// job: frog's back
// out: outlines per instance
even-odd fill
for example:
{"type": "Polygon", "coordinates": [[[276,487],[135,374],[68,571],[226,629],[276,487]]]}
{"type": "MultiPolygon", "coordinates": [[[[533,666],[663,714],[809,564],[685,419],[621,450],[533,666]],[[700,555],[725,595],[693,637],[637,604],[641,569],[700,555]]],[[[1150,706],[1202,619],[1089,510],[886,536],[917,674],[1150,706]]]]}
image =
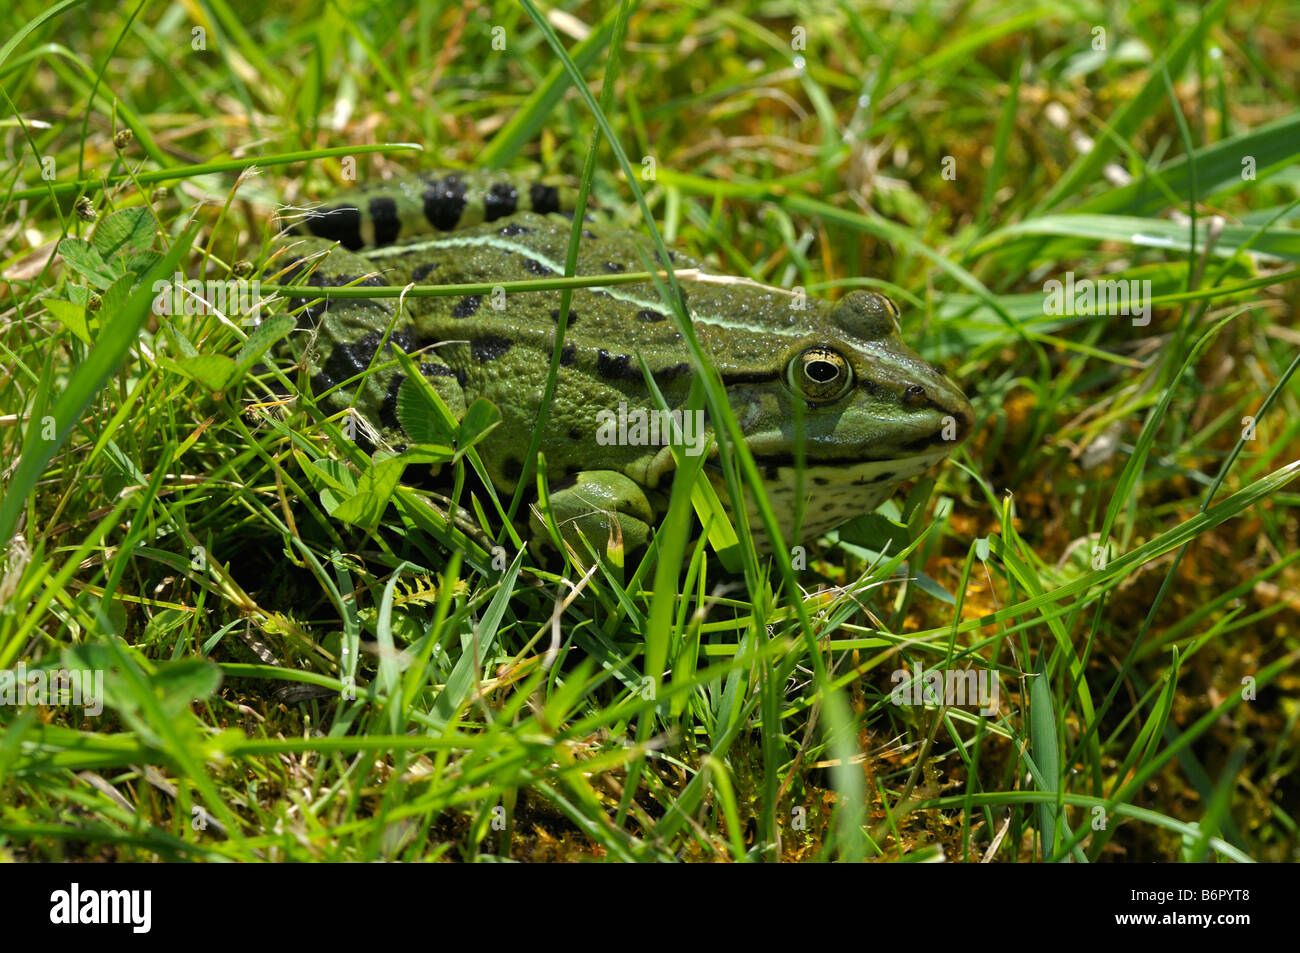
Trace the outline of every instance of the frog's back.
{"type": "MultiPolygon", "coordinates": [[[[804,529],[821,530],[872,508],[900,482],[940,460],[971,430],[971,408],[960,391],[901,342],[897,308],[880,294],[853,291],[834,304],[739,277],[715,274],[683,255],[668,253],[695,333],[724,386],[745,440],[761,462],[772,497],[795,511],[795,495],[816,489],[804,529]]],[[[353,407],[393,445],[406,442],[397,407],[406,379],[384,348],[419,354],[419,371],[457,417],[473,399],[487,398],[502,411],[501,425],[480,450],[493,485],[512,491],[524,469],[553,360],[562,298],[560,290],[512,291],[377,299],[336,299],[307,308],[299,340],[317,338],[311,353],[312,390],[336,410],[353,407]]],[[[570,192],[501,173],[432,173],[353,194],[348,201],[312,212],[303,222],[314,235],[290,256],[324,255],[312,284],[475,285],[487,288],[562,277],[573,230],[570,192]]],[[[604,493],[625,501],[657,486],[673,464],[666,447],[631,430],[612,441],[605,429],[611,417],[658,407],[646,373],[674,411],[685,406],[696,366],[654,282],[616,282],[573,289],[555,390],[540,440],[551,480],[579,481],[567,488],[588,511],[604,493]]],[[[663,266],[648,238],[595,216],[581,222],[575,273],[589,281],[663,266]]]]}
{"type": "Polygon", "coordinates": [[[479,170],[434,170],[386,181],[377,186],[355,190],[346,200],[306,210],[295,224],[295,230],[337,242],[350,251],[383,246],[429,232],[447,232],[485,222],[490,223],[526,210],[543,214],[574,208],[574,193],[569,189],[507,172],[479,170]]]}

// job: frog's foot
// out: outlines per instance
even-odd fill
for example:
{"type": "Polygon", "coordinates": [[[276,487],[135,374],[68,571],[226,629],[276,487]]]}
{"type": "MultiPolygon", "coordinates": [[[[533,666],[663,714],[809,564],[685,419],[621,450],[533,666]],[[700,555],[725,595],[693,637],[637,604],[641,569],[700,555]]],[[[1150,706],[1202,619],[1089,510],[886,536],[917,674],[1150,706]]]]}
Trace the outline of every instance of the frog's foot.
{"type": "MultiPolygon", "coordinates": [[[[655,520],[655,514],[644,489],[628,476],[613,470],[580,471],[573,482],[549,493],[550,508],[565,543],[581,554],[586,554],[587,548],[582,542],[583,535],[598,553],[605,553],[607,547],[621,542],[625,553],[633,552],[648,543],[655,520]]],[[[550,538],[535,507],[530,520],[534,543],[544,543],[550,538]]]]}

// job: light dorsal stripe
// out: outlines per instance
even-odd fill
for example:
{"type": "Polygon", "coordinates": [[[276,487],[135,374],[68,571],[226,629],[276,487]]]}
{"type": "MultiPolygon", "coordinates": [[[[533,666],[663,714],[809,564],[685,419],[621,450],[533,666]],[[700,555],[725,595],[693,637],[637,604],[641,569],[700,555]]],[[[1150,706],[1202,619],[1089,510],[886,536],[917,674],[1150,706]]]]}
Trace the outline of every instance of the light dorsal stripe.
{"type": "MultiPolygon", "coordinates": [[[[564,264],[549,258],[534,248],[494,235],[470,235],[461,234],[434,237],[417,243],[385,246],[366,250],[365,257],[371,260],[430,250],[462,248],[468,246],[492,248],[537,261],[557,274],[563,274],[564,264]]],[[[800,327],[775,327],[732,320],[716,314],[704,314],[692,310],[691,315],[694,323],[731,331],[748,333],[760,336],[777,336],[794,339],[806,337],[809,331],[800,327]]],[[[748,278],[706,273],[697,268],[675,269],[676,276],[683,282],[747,287],[773,294],[794,298],[794,292],[782,288],[766,285],[748,278]]],[[[904,374],[912,370],[904,363],[897,360],[886,342],[858,341],[858,346],[874,352],[873,359],[880,364],[904,374]]],[[[605,286],[601,289],[614,299],[631,305],[639,309],[662,310],[665,304],[658,298],[646,299],[632,293],[620,286],[605,286]]]]}
{"type": "MultiPolygon", "coordinates": [[[[548,258],[536,249],[494,236],[476,236],[461,235],[433,239],[411,244],[368,249],[364,255],[369,259],[393,257],[413,252],[470,246],[485,247],[504,251],[537,261],[558,274],[563,274],[564,264],[548,258]]],[[[748,287],[793,298],[793,292],[777,287],[765,285],[747,278],[708,274],[696,268],[674,270],[681,281],[748,287]]],[[[807,333],[797,328],[775,328],[730,320],[717,315],[692,313],[693,321],[715,327],[764,335],[777,335],[791,337],[802,337],[807,333]]],[[[659,298],[648,299],[632,294],[617,285],[601,288],[614,299],[642,309],[659,310],[665,306],[659,298]]]]}

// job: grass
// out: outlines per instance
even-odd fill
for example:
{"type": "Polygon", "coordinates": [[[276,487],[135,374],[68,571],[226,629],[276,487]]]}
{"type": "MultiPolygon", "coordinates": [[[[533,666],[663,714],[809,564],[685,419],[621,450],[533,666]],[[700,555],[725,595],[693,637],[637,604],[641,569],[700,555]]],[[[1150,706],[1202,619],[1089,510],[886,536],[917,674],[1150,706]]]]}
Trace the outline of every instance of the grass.
{"type": "MultiPolygon", "coordinates": [[[[254,16],[228,5],[9,5],[0,60],[6,158],[0,176],[0,586],[0,669],[104,672],[103,713],[68,705],[0,705],[0,856],[24,860],[638,860],[1277,861],[1297,859],[1300,383],[1296,314],[1300,271],[1300,16],[1277,2],[1123,5],[1088,15],[1069,4],[845,5],[795,17],[757,3],[574,7],[548,16],[531,5],[269,5],[254,16]],[[358,450],[345,419],[278,395],[302,382],[260,361],[282,326],[270,312],[258,331],[222,314],[158,314],[153,283],[174,273],[221,282],[265,260],[273,213],[403,169],[456,164],[535,169],[566,176],[670,245],[706,255],[732,273],[833,298],[854,287],[880,287],[904,307],[904,338],[966,388],[979,418],[972,441],[874,516],[767,558],[740,526],[734,561],[691,531],[692,471],[682,468],[652,561],[585,571],[536,563],[501,515],[522,501],[480,497],[469,527],[447,522],[445,505],[358,450]],[[894,704],[918,668],[995,672],[993,714],[971,705],[894,704]],[[1046,291],[1065,278],[1151,282],[1140,316],[1049,308],[1046,291]]],[[[730,425],[722,440],[731,492],[758,479],[716,381],[699,395],[730,425]]],[[[453,422],[456,475],[473,471],[480,426],[453,422]]]]}

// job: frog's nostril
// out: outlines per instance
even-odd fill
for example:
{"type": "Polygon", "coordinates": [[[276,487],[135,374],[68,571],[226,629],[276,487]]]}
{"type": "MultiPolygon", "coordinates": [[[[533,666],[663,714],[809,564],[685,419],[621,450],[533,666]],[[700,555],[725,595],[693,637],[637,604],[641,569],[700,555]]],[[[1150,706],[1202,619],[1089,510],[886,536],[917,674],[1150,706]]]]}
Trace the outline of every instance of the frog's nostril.
{"type": "Polygon", "coordinates": [[[912,406],[917,406],[923,404],[927,398],[925,388],[918,384],[911,384],[903,391],[902,400],[905,405],[912,406]]]}

